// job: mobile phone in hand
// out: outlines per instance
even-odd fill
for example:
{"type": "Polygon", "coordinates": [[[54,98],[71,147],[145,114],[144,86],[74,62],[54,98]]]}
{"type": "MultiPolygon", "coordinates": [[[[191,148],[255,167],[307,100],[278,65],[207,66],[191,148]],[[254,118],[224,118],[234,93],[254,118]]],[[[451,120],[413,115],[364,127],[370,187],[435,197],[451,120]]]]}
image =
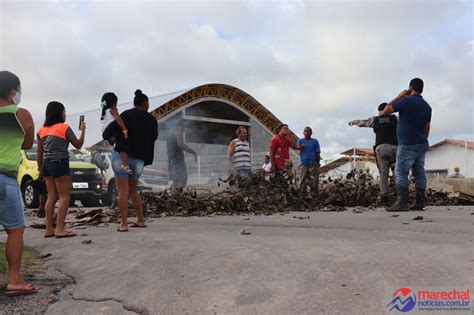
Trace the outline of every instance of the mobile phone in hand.
{"type": "Polygon", "coordinates": [[[84,115],[80,115],[79,122],[79,129],[80,129],[82,124],[84,121],[85,116],[84,115]]]}

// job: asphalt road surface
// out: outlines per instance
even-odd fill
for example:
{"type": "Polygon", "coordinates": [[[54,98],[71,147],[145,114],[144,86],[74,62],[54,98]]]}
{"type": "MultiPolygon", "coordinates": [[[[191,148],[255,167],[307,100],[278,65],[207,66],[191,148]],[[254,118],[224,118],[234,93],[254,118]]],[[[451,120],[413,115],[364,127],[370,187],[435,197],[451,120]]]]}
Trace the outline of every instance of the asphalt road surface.
{"type": "MultiPolygon", "coordinates": [[[[402,287],[418,288],[469,289],[474,293],[474,207],[432,207],[428,211],[402,213],[397,217],[380,209],[361,213],[351,211],[335,213],[317,212],[255,217],[229,216],[151,219],[145,229],[131,229],[126,234],[115,231],[118,225],[112,224],[107,227],[88,227],[75,232],[88,235],[67,239],[43,239],[41,230],[27,229],[26,244],[53,255],[46,260],[46,267],[60,271],[72,279],[72,283],[62,290],[58,301],[49,307],[48,314],[323,314],[384,314],[394,289],[402,287]],[[423,220],[412,220],[418,216],[423,216],[423,220]],[[91,240],[88,245],[81,242],[91,240]],[[241,234],[243,228],[248,234],[241,234]]],[[[0,241],[4,241],[5,236],[1,234],[0,241]]]]}

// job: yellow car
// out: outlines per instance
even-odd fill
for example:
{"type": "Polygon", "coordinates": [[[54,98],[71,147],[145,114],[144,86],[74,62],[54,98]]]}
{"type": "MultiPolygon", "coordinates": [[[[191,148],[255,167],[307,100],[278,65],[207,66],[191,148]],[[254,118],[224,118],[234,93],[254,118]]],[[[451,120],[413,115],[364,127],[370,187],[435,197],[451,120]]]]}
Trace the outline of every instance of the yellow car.
{"type": "MultiPolygon", "coordinates": [[[[92,164],[79,161],[71,152],[70,155],[70,170],[72,179],[71,196],[71,204],[74,204],[76,200],[80,200],[83,206],[88,207],[99,206],[102,193],[102,176],[98,168],[92,164]]],[[[18,182],[20,186],[24,203],[27,208],[37,208],[39,204],[40,189],[37,181],[39,174],[36,158],[37,155],[36,146],[31,149],[21,151],[21,162],[18,174],[18,182]]]]}

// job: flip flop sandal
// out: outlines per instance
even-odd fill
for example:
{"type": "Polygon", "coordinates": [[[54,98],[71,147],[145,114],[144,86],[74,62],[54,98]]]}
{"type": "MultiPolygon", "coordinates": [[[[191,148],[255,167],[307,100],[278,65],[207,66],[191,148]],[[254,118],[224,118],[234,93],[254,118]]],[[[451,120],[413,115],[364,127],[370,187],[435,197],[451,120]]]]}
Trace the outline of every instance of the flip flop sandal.
{"type": "Polygon", "coordinates": [[[129,231],[128,228],[124,228],[120,227],[116,230],[119,232],[128,232],[129,231]]]}
{"type": "Polygon", "coordinates": [[[55,235],[55,236],[57,239],[62,238],[66,238],[73,237],[77,236],[77,234],[71,231],[68,231],[66,234],[62,235],[55,235]]]}
{"type": "Polygon", "coordinates": [[[44,238],[48,238],[55,237],[55,234],[53,233],[54,234],[44,235],[44,238]]]}
{"type": "Polygon", "coordinates": [[[20,289],[8,289],[5,291],[5,295],[10,297],[15,296],[25,295],[37,293],[38,291],[38,289],[34,286],[31,284],[29,284],[24,287],[20,289]]]}
{"type": "Polygon", "coordinates": [[[140,225],[134,222],[135,223],[131,223],[130,226],[130,227],[135,228],[144,228],[148,227],[144,224],[145,225],[140,225]]]}

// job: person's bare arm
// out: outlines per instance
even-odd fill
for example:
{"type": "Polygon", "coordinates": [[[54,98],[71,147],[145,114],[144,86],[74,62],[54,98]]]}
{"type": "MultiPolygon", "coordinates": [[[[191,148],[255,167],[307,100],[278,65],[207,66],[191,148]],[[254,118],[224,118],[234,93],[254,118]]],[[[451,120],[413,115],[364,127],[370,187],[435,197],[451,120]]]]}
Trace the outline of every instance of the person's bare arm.
{"type": "Polygon", "coordinates": [[[288,139],[290,143],[290,147],[293,149],[298,150],[300,150],[300,148],[296,143],[293,138],[293,136],[292,138],[289,134],[287,137],[287,139],[288,139]]]}
{"type": "Polygon", "coordinates": [[[80,127],[81,134],[79,139],[75,138],[70,140],[71,143],[75,148],[80,149],[84,143],[85,133],[86,127],[85,122],[82,122],[81,126],[80,127]]]}
{"type": "Polygon", "coordinates": [[[370,118],[362,120],[353,120],[348,122],[349,126],[353,126],[355,125],[359,127],[361,127],[372,128],[374,124],[375,117],[370,117],[370,118]]]}
{"type": "Polygon", "coordinates": [[[320,166],[321,156],[319,151],[318,153],[317,151],[316,156],[318,163],[319,167],[320,166]]]}
{"type": "Polygon", "coordinates": [[[25,132],[24,141],[21,147],[23,149],[28,149],[32,148],[34,141],[34,136],[35,138],[34,131],[34,123],[31,115],[29,111],[25,109],[21,108],[19,108],[16,114],[19,121],[25,132]]]}
{"type": "Polygon", "coordinates": [[[38,135],[37,138],[37,154],[36,159],[39,172],[40,171],[41,171],[43,160],[43,145],[41,140],[38,135]]]}
{"type": "Polygon", "coordinates": [[[118,109],[111,109],[110,112],[114,119],[117,123],[121,129],[125,139],[128,139],[128,130],[122,118],[119,114],[117,110],[118,109]]]}
{"type": "Polygon", "coordinates": [[[184,137],[183,133],[178,131],[176,134],[178,146],[183,150],[190,153],[194,155],[195,159],[196,162],[197,160],[197,155],[195,151],[187,145],[184,141],[184,137]]]}
{"type": "Polygon", "coordinates": [[[235,152],[236,145],[234,141],[231,141],[228,146],[227,159],[228,157],[229,165],[232,166],[233,160],[233,156],[235,152]]]}
{"type": "Polygon", "coordinates": [[[388,115],[393,113],[394,112],[393,108],[393,104],[396,102],[394,102],[393,101],[386,105],[386,106],[382,113],[382,115],[388,115]]]}
{"type": "Polygon", "coordinates": [[[388,115],[393,113],[394,112],[393,107],[394,104],[404,97],[409,95],[412,92],[409,90],[402,90],[404,91],[400,92],[398,96],[389,103],[386,106],[382,113],[382,115],[388,115]]]}
{"type": "Polygon", "coordinates": [[[299,139],[297,142],[296,140],[296,145],[298,150],[303,150],[305,149],[305,145],[304,142],[299,143],[299,139]]]}
{"type": "Polygon", "coordinates": [[[428,138],[430,131],[430,122],[428,122],[427,124],[426,122],[425,129],[425,133],[427,138],[428,138]]]}

